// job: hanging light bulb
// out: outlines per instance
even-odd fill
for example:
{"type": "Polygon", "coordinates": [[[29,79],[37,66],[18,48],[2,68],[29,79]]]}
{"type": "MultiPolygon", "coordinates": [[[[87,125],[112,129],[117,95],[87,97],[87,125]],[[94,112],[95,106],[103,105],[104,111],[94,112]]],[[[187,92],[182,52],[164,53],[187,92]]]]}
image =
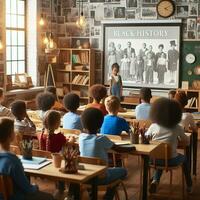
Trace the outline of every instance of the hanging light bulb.
{"type": "Polygon", "coordinates": [[[47,34],[46,34],[43,40],[43,42],[46,46],[48,44],[49,40],[47,36],[47,34]]]}
{"type": "Polygon", "coordinates": [[[44,22],[45,24],[43,17],[41,17],[39,21],[39,25],[42,26],[44,26],[44,22]]]}
{"type": "Polygon", "coordinates": [[[76,25],[80,28],[85,28],[87,23],[84,15],[83,16],[83,12],[81,12],[81,14],[76,22],[76,25]]]}

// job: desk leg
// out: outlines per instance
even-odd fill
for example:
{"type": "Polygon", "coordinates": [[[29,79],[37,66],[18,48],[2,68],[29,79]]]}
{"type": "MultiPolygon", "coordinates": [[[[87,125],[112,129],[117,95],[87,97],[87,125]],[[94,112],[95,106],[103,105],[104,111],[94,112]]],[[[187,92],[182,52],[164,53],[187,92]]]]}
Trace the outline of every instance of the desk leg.
{"type": "Polygon", "coordinates": [[[148,174],[149,160],[149,156],[145,155],[142,156],[143,162],[143,177],[142,192],[141,199],[143,200],[147,200],[148,198],[148,191],[147,193],[148,187],[148,174]]]}
{"type": "Polygon", "coordinates": [[[197,149],[198,141],[197,143],[198,137],[198,136],[197,132],[193,132],[192,136],[193,138],[193,147],[192,152],[193,150],[192,155],[193,153],[192,159],[193,157],[193,175],[195,175],[196,177],[197,172],[196,174],[197,164],[197,149]]]}
{"type": "Polygon", "coordinates": [[[98,181],[98,177],[93,178],[91,181],[92,189],[92,193],[91,196],[92,194],[91,200],[97,200],[98,198],[98,184],[97,186],[98,181]]]}
{"type": "Polygon", "coordinates": [[[190,145],[186,147],[185,151],[185,155],[187,159],[188,163],[189,172],[191,175],[191,145],[190,145]]]}

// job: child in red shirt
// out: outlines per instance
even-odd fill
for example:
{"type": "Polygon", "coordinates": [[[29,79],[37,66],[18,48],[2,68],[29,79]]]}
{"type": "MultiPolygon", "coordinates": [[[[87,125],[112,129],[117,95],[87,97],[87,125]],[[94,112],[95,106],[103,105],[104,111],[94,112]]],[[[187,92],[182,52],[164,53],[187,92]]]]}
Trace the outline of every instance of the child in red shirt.
{"type": "Polygon", "coordinates": [[[61,151],[62,147],[66,142],[66,140],[65,136],[61,133],[55,133],[55,130],[59,128],[60,126],[61,117],[59,112],[57,111],[51,110],[47,112],[44,118],[43,125],[44,125],[44,129],[42,133],[38,135],[40,149],[43,150],[49,151],[53,153],[61,151]]]}

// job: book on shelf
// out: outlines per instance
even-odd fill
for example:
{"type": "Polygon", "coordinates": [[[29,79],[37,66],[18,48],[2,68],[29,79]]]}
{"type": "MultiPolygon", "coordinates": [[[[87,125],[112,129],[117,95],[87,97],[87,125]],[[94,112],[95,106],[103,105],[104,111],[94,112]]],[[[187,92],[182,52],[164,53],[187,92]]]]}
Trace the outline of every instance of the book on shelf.
{"type": "Polygon", "coordinates": [[[73,54],[72,57],[72,62],[73,64],[80,63],[81,63],[81,60],[79,55],[77,54],[73,54]]]}
{"type": "Polygon", "coordinates": [[[83,82],[83,86],[84,85],[88,84],[89,80],[89,76],[87,76],[83,82]]]}
{"type": "Polygon", "coordinates": [[[73,54],[72,57],[72,63],[74,64],[78,63],[81,64],[79,63],[84,64],[88,64],[89,62],[89,53],[86,51],[82,51],[84,52],[80,52],[79,54],[73,54]]]}
{"type": "Polygon", "coordinates": [[[77,70],[83,70],[83,65],[77,65],[72,67],[74,68],[72,69],[77,70]]]}
{"type": "Polygon", "coordinates": [[[72,84],[76,84],[77,80],[78,79],[80,75],[79,74],[75,76],[72,82],[72,84]]]}
{"type": "Polygon", "coordinates": [[[64,73],[64,81],[65,83],[69,83],[70,81],[70,74],[68,73],[64,73]]]}
{"type": "Polygon", "coordinates": [[[84,81],[87,76],[85,75],[83,75],[79,82],[79,84],[83,84],[84,81]]]}
{"type": "Polygon", "coordinates": [[[198,102],[196,101],[198,101],[196,97],[191,97],[193,98],[188,99],[188,105],[187,103],[186,107],[191,108],[197,108],[198,106],[198,102]]]}

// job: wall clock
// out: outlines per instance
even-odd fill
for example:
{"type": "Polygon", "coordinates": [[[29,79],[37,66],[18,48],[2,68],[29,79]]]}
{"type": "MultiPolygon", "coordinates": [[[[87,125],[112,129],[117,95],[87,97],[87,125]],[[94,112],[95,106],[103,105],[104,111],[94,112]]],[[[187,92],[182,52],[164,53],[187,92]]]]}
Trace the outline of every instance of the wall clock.
{"type": "Polygon", "coordinates": [[[173,15],[175,11],[175,5],[174,1],[170,0],[160,0],[157,5],[157,12],[160,17],[167,18],[173,15]]]}
{"type": "Polygon", "coordinates": [[[191,64],[195,62],[196,58],[194,54],[190,53],[188,53],[185,57],[186,62],[189,64],[191,64]]]}

